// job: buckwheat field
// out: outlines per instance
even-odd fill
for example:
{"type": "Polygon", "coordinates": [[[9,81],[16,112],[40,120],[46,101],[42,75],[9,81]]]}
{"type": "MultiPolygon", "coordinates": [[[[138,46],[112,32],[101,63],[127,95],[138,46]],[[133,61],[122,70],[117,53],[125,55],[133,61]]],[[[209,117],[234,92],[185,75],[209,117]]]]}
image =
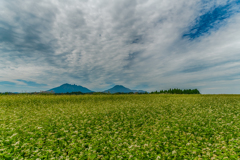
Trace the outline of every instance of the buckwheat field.
{"type": "Polygon", "coordinates": [[[160,159],[240,159],[240,95],[151,95],[147,95],[36,95],[4,95],[0,96],[0,159],[98,159],[160,159]]]}

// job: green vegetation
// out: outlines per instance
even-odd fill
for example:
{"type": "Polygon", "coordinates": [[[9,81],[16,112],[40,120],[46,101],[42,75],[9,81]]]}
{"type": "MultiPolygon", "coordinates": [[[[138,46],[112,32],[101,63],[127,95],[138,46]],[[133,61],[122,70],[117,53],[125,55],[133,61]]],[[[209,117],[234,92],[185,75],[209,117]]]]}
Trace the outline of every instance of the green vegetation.
{"type": "Polygon", "coordinates": [[[213,159],[240,159],[240,96],[236,95],[170,95],[166,94],[160,95],[157,94],[139,95],[27,95],[0,95],[0,159],[38,159],[115,159],[213,159]]]}
{"type": "Polygon", "coordinates": [[[183,89],[185,90],[177,89],[170,89],[168,90],[161,90],[158,92],[159,91],[151,92],[151,94],[200,94],[200,91],[197,89],[183,89]]]}

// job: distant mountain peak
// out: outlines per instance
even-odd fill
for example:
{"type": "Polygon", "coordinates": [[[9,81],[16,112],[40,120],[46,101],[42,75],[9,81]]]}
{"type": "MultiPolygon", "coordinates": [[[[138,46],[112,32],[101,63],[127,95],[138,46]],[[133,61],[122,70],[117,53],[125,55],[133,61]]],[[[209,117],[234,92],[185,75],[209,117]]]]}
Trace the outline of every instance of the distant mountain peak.
{"type": "Polygon", "coordinates": [[[66,83],[64,84],[60,85],[62,86],[69,85],[71,84],[66,83]]]}
{"type": "Polygon", "coordinates": [[[112,93],[118,93],[118,92],[122,93],[126,93],[135,92],[143,93],[146,91],[138,90],[132,90],[123,86],[124,85],[115,85],[115,86],[109,89],[104,91],[105,93],[109,93],[107,92],[112,93]]]}
{"type": "Polygon", "coordinates": [[[85,93],[94,92],[92,91],[87,88],[83,87],[79,85],[80,86],[73,84],[75,85],[73,85],[66,83],[64,84],[61,85],[61,86],[54,88],[53,88],[47,91],[52,91],[56,93],[65,93],[70,92],[68,93],[75,92],[80,92],[85,93]]]}
{"type": "MultiPolygon", "coordinates": [[[[53,88],[47,91],[52,91],[56,93],[66,93],[77,92],[88,93],[95,92],[90,90],[89,89],[79,85],[73,84],[74,85],[66,83],[58,87],[54,88],[53,88]]],[[[133,92],[133,93],[137,92],[139,93],[143,93],[146,91],[140,90],[132,90],[123,86],[124,85],[115,85],[115,86],[109,89],[104,91],[106,93],[119,93],[117,92],[124,93],[128,93],[133,92]]]]}
{"type": "Polygon", "coordinates": [[[113,88],[119,87],[123,88],[127,88],[122,85],[115,85],[113,88]]]}

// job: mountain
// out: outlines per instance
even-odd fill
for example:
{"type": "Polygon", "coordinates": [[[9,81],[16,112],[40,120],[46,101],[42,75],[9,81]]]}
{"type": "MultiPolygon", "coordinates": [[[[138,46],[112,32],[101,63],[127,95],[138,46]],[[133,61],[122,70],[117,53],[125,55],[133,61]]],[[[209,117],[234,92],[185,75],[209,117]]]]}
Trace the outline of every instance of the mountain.
{"type": "Polygon", "coordinates": [[[119,93],[117,92],[124,93],[128,93],[132,92],[135,93],[136,92],[141,93],[145,93],[145,91],[139,90],[132,90],[121,85],[115,85],[114,87],[104,91],[106,93],[110,92],[111,93],[119,93]]]}
{"type": "Polygon", "coordinates": [[[56,93],[65,93],[70,92],[68,93],[75,92],[80,92],[85,93],[94,92],[92,91],[87,88],[80,86],[73,84],[75,85],[72,85],[67,83],[65,84],[64,84],[58,87],[54,88],[53,88],[47,91],[52,91],[56,93]]]}

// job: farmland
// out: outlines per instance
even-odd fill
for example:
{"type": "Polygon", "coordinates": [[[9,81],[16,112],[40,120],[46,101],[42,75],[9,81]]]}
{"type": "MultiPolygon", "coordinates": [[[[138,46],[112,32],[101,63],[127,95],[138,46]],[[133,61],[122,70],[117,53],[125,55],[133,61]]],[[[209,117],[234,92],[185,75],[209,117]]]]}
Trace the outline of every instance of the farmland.
{"type": "Polygon", "coordinates": [[[155,95],[151,95],[40,95],[4,95],[0,96],[0,159],[38,159],[36,158],[45,159],[240,159],[240,95],[234,95],[155,95]]]}

